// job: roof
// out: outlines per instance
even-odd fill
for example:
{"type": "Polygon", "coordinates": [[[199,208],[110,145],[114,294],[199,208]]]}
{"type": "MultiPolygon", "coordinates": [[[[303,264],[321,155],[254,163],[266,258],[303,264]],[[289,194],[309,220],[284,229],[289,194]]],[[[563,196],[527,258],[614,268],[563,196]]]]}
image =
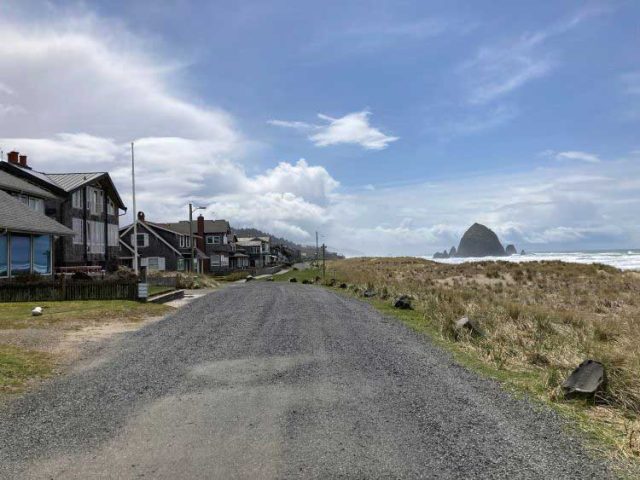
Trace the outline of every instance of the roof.
{"type": "Polygon", "coordinates": [[[44,174],[49,178],[66,191],[70,192],[86,184],[99,179],[107,173],[105,172],[93,172],[89,173],[62,173],[58,174],[56,173],[44,174]]]}
{"type": "Polygon", "coordinates": [[[63,236],[68,236],[75,235],[73,231],[43,214],[31,209],[4,191],[0,191],[0,229],[21,232],[30,233],[51,234],[63,236]]]}
{"type": "Polygon", "coordinates": [[[18,175],[22,178],[33,180],[43,188],[48,189],[57,194],[69,193],[84,185],[100,180],[106,180],[119,208],[127,210],[111,178],[107,172],[67,173],[49,173],[39,172],[30,168],[18,166],[4,161],[0,161],[0,169],[10,173],[18,175]]]}
{"type": "Polygon", "coordinates": [[[263,242],[270,243],[270,237],[266,236],[257,236],[255,237],[239,237],[237,238],[238,242],[258,241],[263,242]]]}
{"type": "Polygon", "coordinates": [[[263,243],[259,240],[255,240],[251,239],[250,240],[244,239],[238,239],[237,244],[237,245],[242,246],[248,247],[249,246],[261,246],[262,244],[263,243]]]}
{"type": "Polygon", "coordinates": [[[14,192],[28,194],[42,198],[51,199],[59,198],[49,192],[39,187],[5,171],[0,170],[0,189],[14,192]]]}
{"type": "MultiPolygon", "coordinates": [[[[230,231],[230,226],[228,221],[224,220],[204,220],[204,233],[225,233],[230,231]]],[[[189,220],[184,221],[163,223],[157,222],[156,225],[184,234],[189,234],[189,220]]],[[[197,219],[192,222],[192,229],[193,233],[197,233],[197,219]]]]}

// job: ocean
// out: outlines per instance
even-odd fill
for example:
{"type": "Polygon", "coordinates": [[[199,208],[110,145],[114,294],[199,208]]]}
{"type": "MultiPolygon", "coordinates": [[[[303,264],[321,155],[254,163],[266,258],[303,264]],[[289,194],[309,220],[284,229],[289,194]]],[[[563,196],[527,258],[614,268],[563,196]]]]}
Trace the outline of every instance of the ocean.
{"type": "Polygon", "coordinates": [[[478,258],[474,257],[464,258],[434,259],[431,257],[423,257],[438,262],[450,264],[458,264],[466,262],[481,261],[489,261],[494,260],[499,261],[522,262],[549,260],[557,260],[568,262],[588,264],[599,263],[612,266],[624,270],[640,270],[640,250],[604,250],[600,251],[553,252],[539,252],[527,253],[524,255],[514,255],[507,257],[486,257],[478,258]]]}

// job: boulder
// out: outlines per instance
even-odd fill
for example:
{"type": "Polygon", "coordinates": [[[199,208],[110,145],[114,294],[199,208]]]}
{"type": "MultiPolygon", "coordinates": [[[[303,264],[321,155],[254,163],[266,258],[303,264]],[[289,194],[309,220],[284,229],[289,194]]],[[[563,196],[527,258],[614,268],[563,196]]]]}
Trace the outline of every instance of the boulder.
{"type": "Polygon", "coordinates": [[[251,275],[247,275],[246,279],[244,280],[247,282],[254,280],[254,277],[251,275]]]}
{"type": "Polygon", "coordinates": [[[347,284],[345,283],[341,283],[339,286],[339,288],[344,289],[348,288],[347,287],[347,284]]]}
{"type": "Polygon", "coordinates": [[[394,304],[393,304],[395,308],[402,309],[412,309],[411,300],[410,296],[405,295],[403,295],[395,299],[394,304]]]}
{"type": "Polygon", "coordinates": [[[520,255],[526,255],[526,253],[524,249],[522,251],[521,249],[520,255]]]}
{"type": "Polygon", "coordinates": [[[311,284],[312,282],[310,280],[306,279],[305,278],[302,282],[302,284],[311,284]]]}
{"type": "Polygon", "coordinates": [[[505,249],[505,253],[508,255],[513,255],[517,254],[517,251],[514,245],[513,244],[509,244],[505,249]]]}
{"type": "Polygon", "coordinates": [[[333,287],[336,285],[336,280],[337,279],[334,278],[330,279],[327,283],[328,286],[333,287]]]}
{"type": "Polygon", "coordinates": [[[592,395],[602,388],[605,380],[605,373],[603,365],[599,362],[589,359],[581,363],[571,374],[565,381],[562,386],[566,396],[570,396],[579,394],[586,395],[592,395]]]}
{"type": "Polygon", "coordinates": [[[482,337],[485,335],[479,324],[474,320],[470,319],[467,317],[463,317],[456,321],[454,327],[456,332],[469,331],[473,336],[482,337]]]}
{"type": "Polygon", "coordinates": [[[506,253],[496,234],[491,230],[485,226],[475,222],[464,234],[460,242],[457,252],[457,257],[473,257],[496,256],[504,256],[506,253]]]}
{"type": "Polygon", "coordinates": [[[38,307],[40,306],[33,308],[31,312],[32,314],[32,316],[41,316],[43,312],[42,307],[38,307]]]}
{"type": "Polygon", "coordinates": [[[294,277],[293,277],[289,279],[289,282],[294,283],[298,282],[296,281],[298,280],[294,277]]]}
{"type": "Polygon", "coordinates": [[[450,256],[448,257],[455,257],[457,255],[457,251],[455,246],[452,246],[449,251],[448,255],[450,256]]]}
{"type": "Polygon", "coordinates": [[[363,296],[367,298],[375,297],[376,296],[376,292],[374,290],[368,289],[363,292],[363,296]]]}

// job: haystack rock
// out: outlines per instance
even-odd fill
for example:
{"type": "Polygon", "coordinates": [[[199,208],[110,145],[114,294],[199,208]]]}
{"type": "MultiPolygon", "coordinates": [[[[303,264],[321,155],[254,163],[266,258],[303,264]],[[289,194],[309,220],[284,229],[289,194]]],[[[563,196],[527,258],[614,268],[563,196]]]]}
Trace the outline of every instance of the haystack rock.
{"type": "Polygon", "coordinates": [[[452,246],[449,252],[449,257],[454,257],[458,254],[457,253],[455,246],[452,246]]]}
{"type": "Polygon", "coordinates": [[[457,252],[457,257],[472,257],[495,256],[502,256],[506,255],[505,251],[496,234],[491,230],[485,226],[475,222],[464,234],[460,242],[457,252]]]}
{"type": "Polygon", "coordinates": [[[449,255],[445,249],[443,252],[436,252],[433,256],[434,259],[444,259],[449,258],[449,255]]]}
{"type": "Polygon", "coordinates": [[[513,255],[517,254],[517,251],[514,245],[512,244],[508,244],[505,250],[507,255],[513,255]]]}

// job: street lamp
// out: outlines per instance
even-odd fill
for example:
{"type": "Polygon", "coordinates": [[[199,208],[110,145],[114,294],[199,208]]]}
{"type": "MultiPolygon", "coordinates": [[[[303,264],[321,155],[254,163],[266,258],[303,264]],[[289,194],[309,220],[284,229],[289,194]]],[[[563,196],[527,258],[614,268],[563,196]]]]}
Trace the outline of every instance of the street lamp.
{"type": "Polygon", "coordinates": [[[207,207],[193,207],[193,204],[189,203],[189,232],[190,234],[189,239],[191,247],[191,265],[190,269],[193,273],[194,269],[195,244],[193,236],[193,212],[200,210],[205,210],[207,207]]]}

